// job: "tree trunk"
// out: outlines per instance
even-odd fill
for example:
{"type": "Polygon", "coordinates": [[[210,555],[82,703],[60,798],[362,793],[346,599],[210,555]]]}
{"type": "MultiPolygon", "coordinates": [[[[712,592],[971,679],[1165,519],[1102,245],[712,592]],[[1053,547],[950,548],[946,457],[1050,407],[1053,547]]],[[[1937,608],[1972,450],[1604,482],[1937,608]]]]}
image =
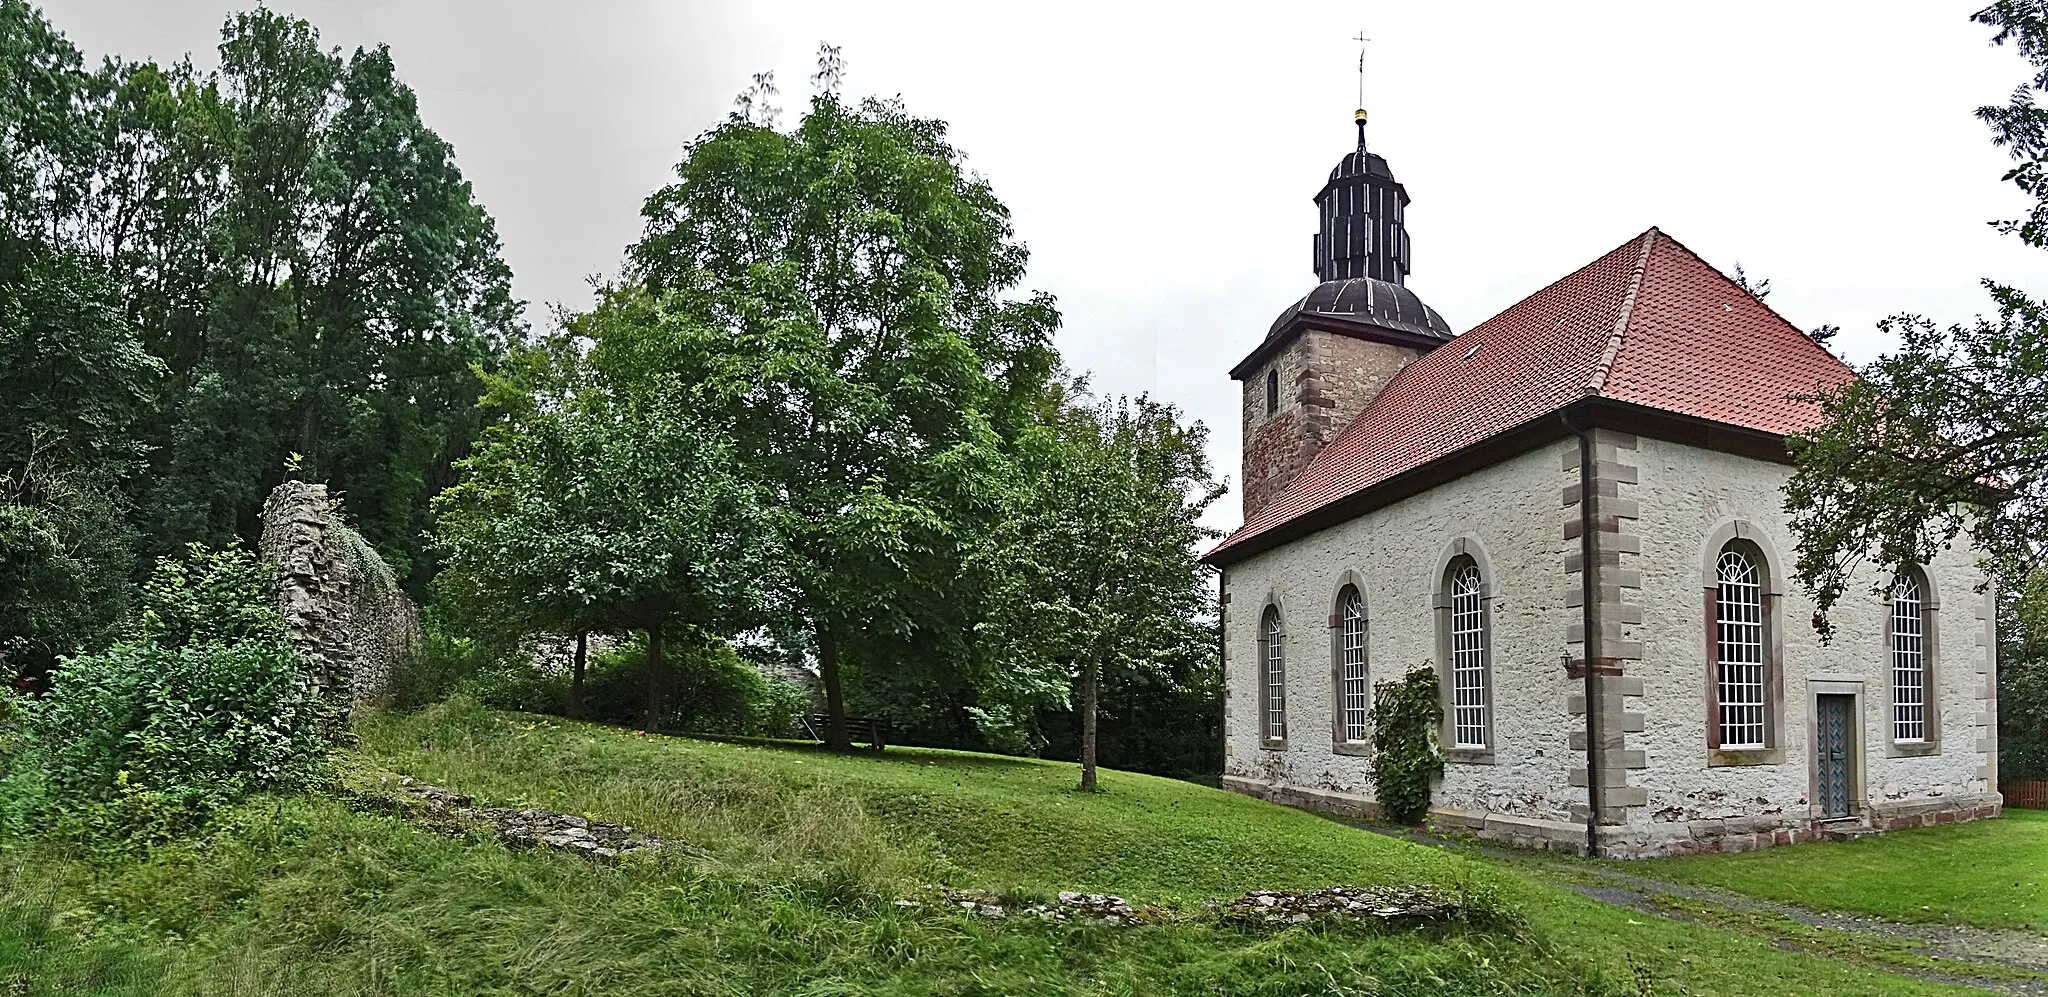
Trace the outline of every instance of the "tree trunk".
{"type": "Polygon", "coordinates": [[[839,667],[837,641],[826,623],[820,622],[814,625],[820,664],[821,681],[825,688],[828,723],[826,735],[826,746],[833,750],[850,750],[851,744],[847,729],[843,690],[839,667]]]}
{"type": "Polygon", "coordinates": [[[582,720],[584,713],[584,691],[586,667],[588,631],[580,631],[577,635],[572,665],[572,683],[569,697],[568,714],[571,719],[582,720]]]}
{"type": "Polygon", "coordinates": [[[662,657],[662,625],[656,624],[648,629],[648,639],[645,715],[643,721],[642,730],[647,733],[657,733],[661,714],[665,675],[662,657]]]}
{"type": "Polygon", "coordinates": [[[1097,788],[1096,755],[1097,747],[1097,700],[1100,670],[1100,657],[1092,654],[1084,664],[1081,675],[1081,745],[1080,749],[1081,775],[1080,789],[1085,792],[1095,792],[1097,788]]]}
{"type": "Polygon", "coordinates": [[[318,428],[318,412],[315,399],[310,393],[301,401],[298,427],[296,452],[308,459],[315,453],[318,428]]]}

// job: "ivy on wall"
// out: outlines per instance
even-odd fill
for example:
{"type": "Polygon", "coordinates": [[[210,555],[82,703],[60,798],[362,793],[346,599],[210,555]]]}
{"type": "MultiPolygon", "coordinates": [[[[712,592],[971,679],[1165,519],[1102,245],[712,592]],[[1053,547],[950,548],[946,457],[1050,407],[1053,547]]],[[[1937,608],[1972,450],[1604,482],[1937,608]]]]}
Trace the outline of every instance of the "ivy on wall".
{"type": "Polygon", "coordinates": [[[1432,784],[1444,771],[1444,758],[1436,739],[1443,718],[1437,674],[1428,661],[1401,679],[1377,684],[1370,719],[1374,749],[1372,768],[1376,797],[1386,818],[1403,824],[1418,824],[1428,811],[1432,784]]]}

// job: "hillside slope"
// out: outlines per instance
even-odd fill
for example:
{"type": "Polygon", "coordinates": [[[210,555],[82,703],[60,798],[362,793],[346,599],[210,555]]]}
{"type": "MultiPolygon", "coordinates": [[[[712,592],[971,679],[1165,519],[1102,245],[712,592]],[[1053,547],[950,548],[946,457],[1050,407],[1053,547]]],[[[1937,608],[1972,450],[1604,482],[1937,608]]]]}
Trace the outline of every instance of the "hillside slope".
{"type": "Polygon", "coordinates": [[[880,756],[658,738],[544,718],[496,714],[462,701],[368,724],[358,755],[363,768],[409,774],[494,804],[539,806],[633,824],[669,839],[667,848],[605,864],[562,853],[510,853],[493,842],[440,835],[339,795],[266,802],[240,810],[207,837],[133,857],[80,861],[43,846],[11,846],[0,856],[0,977],[28,980],[27,993],[227,994],[282,993],[743,995],[1245,994],[1911,994],[1965,992],[1776,949],[1744,935],[1626,913],[1506,870],[1213,789],[1133,774],[1105,773],[1103,795],[1077,795],[1069,764],[895,748],[880,756]],[[1441,884],[1514,913],[1523,927],[1410,930],[1296,927],[1277,932],[1220,926],[1198,904],[1251,890],[1416,882],[1441,884]],[[985,920],[934,905],[896,905],[938,883],[1041,898],[1063,890],[1107,892],[1180,912],[1166,923],[1119,927],[985,920]]]}

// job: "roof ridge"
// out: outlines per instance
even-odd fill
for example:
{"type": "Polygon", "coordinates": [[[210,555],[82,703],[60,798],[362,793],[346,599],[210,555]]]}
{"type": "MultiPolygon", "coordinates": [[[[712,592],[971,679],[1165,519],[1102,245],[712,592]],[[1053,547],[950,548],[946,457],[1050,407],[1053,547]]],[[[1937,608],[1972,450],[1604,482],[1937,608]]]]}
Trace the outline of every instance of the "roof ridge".
{"type": "Polygon", "coordinates": [[[1813,340],[1809,334],[1763,299],[1750,294],[1730,276],[1679,240],[1666,235],[1665,239],[1670,242],[1682,252],[1710,271],[1727,286],[1740,289],[1777,323],[1793,333],[1809,352],[1817,352],[1838,367],[1853,374],[1857,373],[1855,368],[1824,346],[1813,340]]]}
{"type": "Polygon", "coordinates": [[[1623,344],[1625,333],[1634,305],[1642,286],[1651,252],[1660,231],[1653,225],[1644,233],[1638,259],[1634,267],[1615,322],[1602,355],[1584,389],[1586,395],[1596,395],[1602,392],[1623,344]]]}

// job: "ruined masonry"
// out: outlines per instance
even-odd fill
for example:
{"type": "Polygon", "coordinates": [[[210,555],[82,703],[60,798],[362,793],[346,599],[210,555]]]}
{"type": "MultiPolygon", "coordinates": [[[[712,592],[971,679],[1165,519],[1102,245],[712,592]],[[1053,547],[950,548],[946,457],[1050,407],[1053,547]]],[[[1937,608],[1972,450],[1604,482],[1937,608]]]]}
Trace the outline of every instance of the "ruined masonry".
{"type": "Polygon", "coordinates": [[[346,523],[337,498],[330,496],[326,485],[293,481],[282,483],[266,501],[259,549],[263,558],[279,567],[278,606],[292,643],[306,663],[308,679],[338,711],[349,712],[384,695],[392,673],[417,649],[420,631],[417,609],[398,587],[389,567],[346,523]]]}

